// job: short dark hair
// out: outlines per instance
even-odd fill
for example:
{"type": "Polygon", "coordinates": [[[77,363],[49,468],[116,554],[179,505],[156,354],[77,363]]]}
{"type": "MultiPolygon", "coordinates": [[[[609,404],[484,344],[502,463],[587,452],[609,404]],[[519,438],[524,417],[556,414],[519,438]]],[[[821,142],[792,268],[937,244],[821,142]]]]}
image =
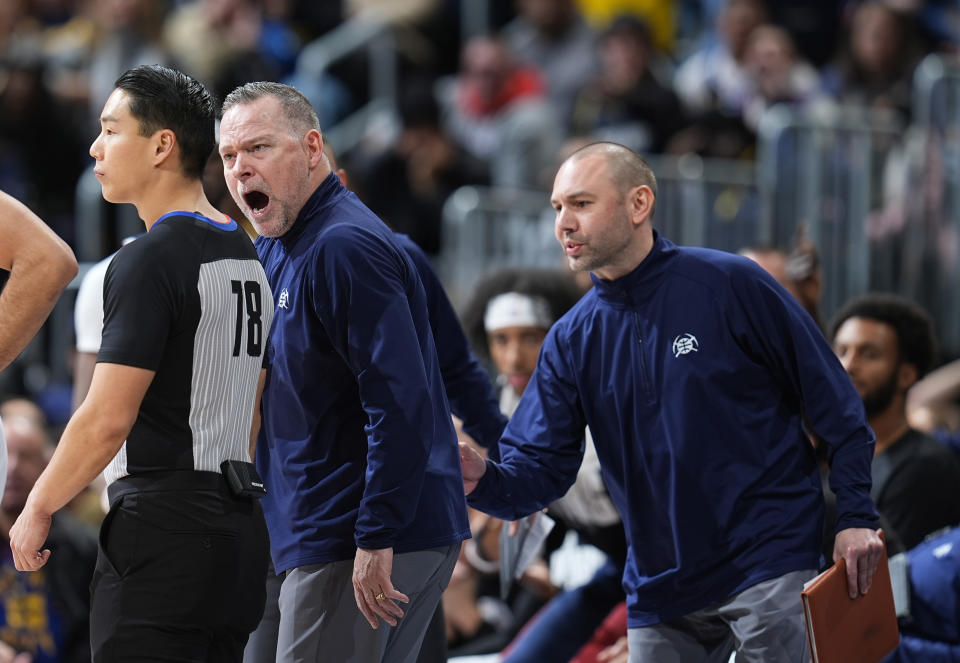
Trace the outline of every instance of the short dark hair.
{"type": "Polygon", "coordinates": [[[149,136],[162,129],[168,129],[173,132],[179,145],[181,166],[185,175],[193,179],[201,179],[208,159],[215,146],[216,105],[213,98],[203,85],[184,73],[159,65],[142,65],[126,71],[116,81],[115,88],[123,90],[129,98],[129,111],[138,120],[140,135],[149,136]]]}
{"type": "Polygon", "coordinates": [[[891,293],[870,293],[855,298],[846,303],[834,317],[830,326],[830,340],[835,340],[837,333],[844,322],[851,318],[861,318],[883,323],[893,328],[895,332],[900,360],[914,365],[919,379],[933,368],[937,351],[937,342],[934,334],[932,318],[923,308],[904,298],[891,293]]]}
{"type": "Polygon", "coordinates": [[[565,314],[581,298],[581,293],[576,284],[571,273],[554,269],[522,269],[511,268],[500,270],[487,275],[477,285],[464,309],[461,317],[463,326],[474,351],[478,356],[489,359],[488,336],[484,324],[484,320],[488,304],[496,296],[510,292],[541,298],[545,301],[554,322],[565,314]]]}
{"type": "Polygon", "coordinates": [[[278,100],[283,110],[287,124],[293,129],[306,133],[311,130],[320,131],[320,124],[315,110],[308,99],[298,90],[291,86],[274,82],[261,81],[247,83],[236,88],[228,94],[224,100],[221,110],[221,116],[235,105],[243,105],[252,103],[263,97],[273,97],[278,100]]]}

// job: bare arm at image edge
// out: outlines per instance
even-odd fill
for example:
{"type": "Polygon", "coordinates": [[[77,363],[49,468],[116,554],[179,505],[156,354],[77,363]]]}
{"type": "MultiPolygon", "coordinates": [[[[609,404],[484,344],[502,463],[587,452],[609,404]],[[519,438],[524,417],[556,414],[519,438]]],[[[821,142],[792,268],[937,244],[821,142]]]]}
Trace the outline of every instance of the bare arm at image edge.
{"type": "Polygon", "coordinates": [[[32,212],[18,201],[0,190],[0,268],[10,272],[10,277],[0,295],[0,371],[13,361],[39,330],[63,290],[78,271],[78,265],[70,248],[32,212]]]}

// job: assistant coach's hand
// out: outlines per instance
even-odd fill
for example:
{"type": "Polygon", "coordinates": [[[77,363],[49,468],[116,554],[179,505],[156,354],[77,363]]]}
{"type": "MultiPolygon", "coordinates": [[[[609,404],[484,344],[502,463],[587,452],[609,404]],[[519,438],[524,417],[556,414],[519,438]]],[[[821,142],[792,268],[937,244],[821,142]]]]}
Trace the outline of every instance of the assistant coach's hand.
{"type": "Polygon", "coordinates": [[[874,530],[867,528],[850,528],[839,531],[836,536],[833,557],[836,563],[842,556],[845,560],[848,579],[848,587],[850,598],[854,599],[867,593],[870,587],[881,558],[885,551],[884,543],[880,536],[881,530],[874,530]]]}
{"type": "Polygon", "coordinates": [[[51,522],[51,516],[37,511],[29,498],[24,509],[10,530],[10,545],[13,555],[15,566],[19,571],[36,571],[45,565],[51,553],[49,549],[41,549],[48,536],[51,522]]]}
{"type": "Polygon", "coordinates": [[[468,444],[461,442],[459,445],[464,487],[464,494],[468,495],[474,490],[486,471],[486,461],[479,453],[468,444]]]}

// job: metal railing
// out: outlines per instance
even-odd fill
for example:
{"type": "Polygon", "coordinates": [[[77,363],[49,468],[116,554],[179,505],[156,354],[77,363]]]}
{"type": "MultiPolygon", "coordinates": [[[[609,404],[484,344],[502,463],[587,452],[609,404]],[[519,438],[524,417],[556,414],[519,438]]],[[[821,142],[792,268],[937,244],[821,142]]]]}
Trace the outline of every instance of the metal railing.
{"type": "Polygon", "coordinates": [[[693,154],[681,156],[646,156],[656,176],[658,187],[657,204],[653,226],[677,244],[710,247],[732,252],[756,242],[758,227],[758,193],[753,163],[743,161],[716,159],[705,159],[693,154]]]}
{"type": "Polygon", "coordinates": [[[455,191],[445,202],[441,235],[442,245],[437,267],[450,297],[456,307],[463,304],[479,278],[486,272],[509,267],[563,267],[562,253],[553,235],[554,214],[548,203],[548,195],[538,191],[467,186],[455,191]]]}
{"type": "Polygon", "coordinates": [[[787,246],[801,224],[820,252],[824,275],[824,286],[821,308],[827,318],[849,298],[879,285],[873,283],[872,274],[891,261],[871,240],[871,224],[877,224],[877,213],[884,205],[884,177],[899,147],[904,127],[899,117],[892,112],[856,107],[831,107],[816,113],[799,112],[784,106],[775,106],[762,116],[758,133],[757,181],[761,200],[759,241],[783,247],[787,246]]]}
{"type": "Polygon", "coordinates": [[[366,103],[332,126],[324,129],[332,145],[340,152],[347,152],[361,141],[369,127],[375,123],[378,117],[385,115],[394,115],[396,111],[398,66],[394,37],[390,26],[371,14],[363,14],[346,21],[305,46],[298,57],[296,67],[299,73],[308,77],[319,78],[325,75],[333,64],[360,51],[366,51],[368,63],[368,90],[366,103]]]}
{"type": "MultiPolygon", "coordinates": [[[[871,290],[895,291],[922,304],[934,317],[946,357],[960,354],[960,263],[960,66],[934,66],[928,62],[917,83],[918,122],[908,128],[896,114],[879,110],[839,107],[812,115],[777,106],[761,120],[757,163],[703,159],[689,154],[682,157],[653,156],[648,159],[657,175],[659,187],[655,227],[678,243],[734,251],[751,244],[766,244],[788,249],[801,226],[819,250],[823,272],[822,315],[828,320],[847,299],[871,290]]],[[[554,238],[547,192],[513,192],[471,187],[455,192],[445,210],[440,268],[455,302],[465,299],[473,283],[487,272],[505,266],[562,265],[554,238]]]]}
{"type": "MultiPolygon", "coordinates": [[[[454,304],[462,304],[479,278],[488,272],[507,267],[564,267],[561,250],[554,236],[554,215],[547,192],[470,186],[459,188],[445,203],[441,247],[438,269],[454,304]]],[[[689,154],[683,157],[651,157],[650,161],[658,180],[658,200],[654,226],[678,243],[713,247],[733,251],[752,243],[755,235],[757,196],[752,163],[703,159],[689,154]]]]}
{"type": "Polygon", "coordinates": [[[926,57],[918,66],[914,74],[913,102],[913,124],[904,139],[904,166],[899,183],[902,220],[902,231],[890,239],[900,250],[898,292],[919,302],[933,315],[938,324],[940,338],[947,355],[960,356],[960,252],[960,61],[934,54],[926,57]]]}

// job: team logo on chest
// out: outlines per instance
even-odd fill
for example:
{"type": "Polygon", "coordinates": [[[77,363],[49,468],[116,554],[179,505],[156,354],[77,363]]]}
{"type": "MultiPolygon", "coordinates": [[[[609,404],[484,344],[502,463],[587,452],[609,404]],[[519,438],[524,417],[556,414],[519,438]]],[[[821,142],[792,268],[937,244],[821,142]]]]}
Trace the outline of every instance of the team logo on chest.
{"type": "Polygon", "coordinates": [[[678,336],[674,340],[672,346],[672,350],[675,357],[699,351],[699,342],[693,334],[689,333],[686,333],[678,336]]]}
{"type": "Polygon", "coordinates": [[[283,288],[280,293],[277,305],[278,308],[285,309],[289,310],[289,305],[290,301],[289,292],[287,288],[283,288]]]}

